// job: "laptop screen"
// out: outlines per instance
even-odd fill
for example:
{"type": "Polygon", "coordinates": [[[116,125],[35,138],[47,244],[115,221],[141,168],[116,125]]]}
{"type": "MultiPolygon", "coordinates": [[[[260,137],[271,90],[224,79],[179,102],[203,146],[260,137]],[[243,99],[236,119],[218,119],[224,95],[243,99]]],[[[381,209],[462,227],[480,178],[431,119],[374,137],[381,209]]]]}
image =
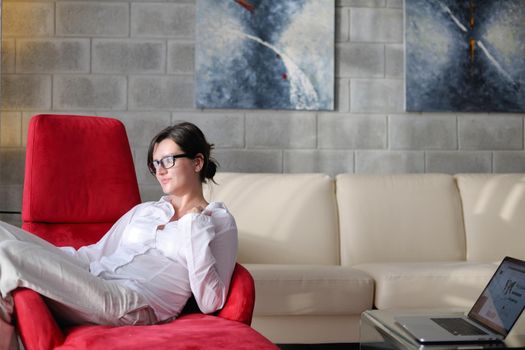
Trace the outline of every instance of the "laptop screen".
{"type": "Polygon", "coordinates": [[[506,257],[502,262],[486,287],[470,311],[468,316],[488,328],[493,330],[498,333],[506,336],[521,314],[525,306],[525,262],[514,258],[506,257]]]}

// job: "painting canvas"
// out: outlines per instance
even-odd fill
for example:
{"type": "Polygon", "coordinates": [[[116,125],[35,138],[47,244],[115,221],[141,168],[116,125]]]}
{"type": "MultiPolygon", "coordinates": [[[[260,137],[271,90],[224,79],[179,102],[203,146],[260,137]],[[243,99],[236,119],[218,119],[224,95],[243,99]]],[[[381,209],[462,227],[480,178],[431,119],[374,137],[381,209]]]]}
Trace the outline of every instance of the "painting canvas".
{"type": "Polygon", "coordinates": [[[405,75],[405,102],[407,111],[518,112],[525,112],[525,0],[405,0],[405,75]]]}
{"type": "Polygon", "coordinates": [[[334,27],[335,7],[334,0],[198,0],[196,8],[196,39],[195,100],[198,108],[285,109],[304,110],[332,110],[334,105],[334,27]]]}

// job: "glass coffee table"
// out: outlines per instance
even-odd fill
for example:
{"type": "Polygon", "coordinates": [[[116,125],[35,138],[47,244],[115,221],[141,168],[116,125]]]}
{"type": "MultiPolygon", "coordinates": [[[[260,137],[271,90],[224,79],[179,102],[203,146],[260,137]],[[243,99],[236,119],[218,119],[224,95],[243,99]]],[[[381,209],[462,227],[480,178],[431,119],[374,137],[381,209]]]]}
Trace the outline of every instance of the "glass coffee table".
{"type": "MultiPolygon", "coordinates": [[[[362,313],[360,323],[360,350],[367,350],[398,349],[418,349],[423,350],[427,349],[438,350],[452,349],[463,350],[478,349],[525,348],[525,335],[517,335],[509,334],[504,342],[455,343],[424,345],[418,342],[395,323],[394,317],[404,315],[421,315],[438,314],[442,312],[434,310],[413,310],[409,311],[405,310],[368,310],[362,313]]],[[[441,313],[462,315],[464,312],[457,310],[445,310],[441,313]]]]}

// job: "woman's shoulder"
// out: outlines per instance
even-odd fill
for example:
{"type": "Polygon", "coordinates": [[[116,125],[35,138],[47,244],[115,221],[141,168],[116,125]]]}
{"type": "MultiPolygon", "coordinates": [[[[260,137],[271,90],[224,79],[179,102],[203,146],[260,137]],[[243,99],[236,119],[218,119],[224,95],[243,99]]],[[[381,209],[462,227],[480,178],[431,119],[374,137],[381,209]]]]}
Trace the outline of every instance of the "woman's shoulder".
{"type": "Polygon", "coordinates": [[[204,209],[203,214],[211,215],[213,217],[229,217],[233,218],[233,216],[232,215],[223,202],[210,202],[206,208],[204,209]]]}
{"type": "Polygon", "coordinates": [[[209,215],[215,223],[224,228],[236,230],[236,223],[234,217],[227,208],[225,204],[221,202],[211,202],[206,208],[202,214],[209,215]]]}

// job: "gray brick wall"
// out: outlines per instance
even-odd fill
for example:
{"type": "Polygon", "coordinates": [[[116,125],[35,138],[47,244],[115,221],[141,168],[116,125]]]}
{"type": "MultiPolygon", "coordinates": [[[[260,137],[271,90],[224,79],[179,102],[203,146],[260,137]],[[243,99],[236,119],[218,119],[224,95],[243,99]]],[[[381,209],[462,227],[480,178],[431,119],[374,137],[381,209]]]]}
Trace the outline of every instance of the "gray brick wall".
{"type": "MultiPolygon", "coordinates": [[[[162,1],[140,0],[120,1],[4,0],[2,6],[1,110],[0,119],[0,211],[20,211],[27,127],[30,116],[39,113],[67,113],[112,116],[123,121],[128,131],[143,199],[156,199],[160,193],[157,185],[145,167],[145,153],[151,137],[161,128],[179,120],[189,120],[200,126],[216,147],[216,155],[223,171],[264,172],[321,172],[333,175],[340,173],[473,172],[525,172],[524,114],[405,113],[403,106],[404,42],[402,0],[336,0],[335,112],[319,112],[243,110],[202,110],[194,108],[195,0],[162,1]]],[[[3,214],[0,219],[18,223],[20,216],[3,214]]]]}

